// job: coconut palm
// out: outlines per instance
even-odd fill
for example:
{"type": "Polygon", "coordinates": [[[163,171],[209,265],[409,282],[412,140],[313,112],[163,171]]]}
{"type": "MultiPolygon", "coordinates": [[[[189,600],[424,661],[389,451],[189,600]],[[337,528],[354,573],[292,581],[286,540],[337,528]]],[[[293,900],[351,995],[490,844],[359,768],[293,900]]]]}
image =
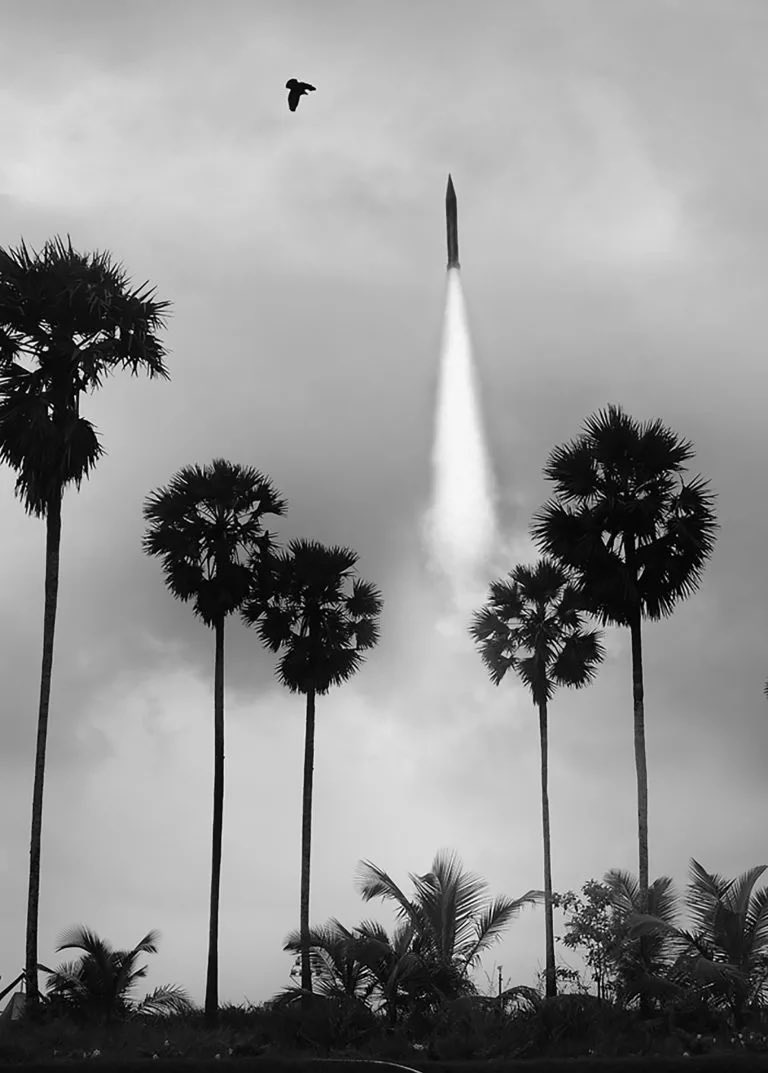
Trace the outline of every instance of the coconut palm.
{"type": "Polygon", "coordinates": [[[709,484],[697,476],[687,481],[681,476],[694,448],[658,420],[640,424],[619,407],[611,406],[587,419],[584,431],[575,441],[553,449],[544,470],[546,477],[555,482],[556,494],[535,516],[531,532],[541,549],[575,572],[587,596],[586,608],[603,622],[629,627],[631,639],[635,753],[638,803],[639,880],[642,899],[648,899],[648,800],[641,628],[642,618],[659,619],[670,614],[676,603],[696,590],[714,543],[717,526],[709,484]]]}
{"type": "MultiPolygon", "coordinates": [[[[624,1007],[638,996],[643,1010],[648,1010],[651,999],[664,999],[678,990],[671,977],[675,959],[675,951],[667,936],[661,932],[642,936],[631,933],[630,924],[641,911],[642,899],[638,879],[628,872],[614,869],[605,874],[604,881],[610,892],[612,910],[621,934],[621,939],[610,953],[617,977],[617,998],[624,1007]]],[[[648,913],[668,925],[673,924],[678,912],[678,902],[670,877],[659,877],[649,885],[647,896],[648,913]]]]}
{"type": "Polygon", "coordinates": [[[46,520],[43,641],[32,810],[26,940],[27,1007],[33,1014],[38,1004],[37,953],[43,795],[58,586],[61,532],[61,507],[64,488],[89,476],[103,452],[95,427],[80,414],[81,395],[99,388],[108,374],[118,368],[168,378],[162,347],[156,333],[163,325],[169,302],[157,301],[147,283],[133,290],[122,267],[112,263],[109,253],[80,254],[57,236],[36,253],[22,243],[18,248],[0,249],[0,458],[17,472],[15,489],[28,513],[46,520]]]}
{"type": "Polygon", "coordinates": [[[226,617],[241,608],[251,586],[253,565],[271,549],[271,536],[262,526],[265,515],[283,515],[286,504],[269,479],[253,468],[216,458],[209,466],[184,466],[169,483],[147,496],[143,513],[149,525],[142,544],[147,554],[161,557],[166,584],[173,595],[183,601],[192,600],[194,613],[215,633],[214,696],[214,771],[212,857],[208,959],[206,983],[205,1014],[208,1024],[216,1024],[218,1013],[218,932],[224,784],[224,630],[226,617]]]}
{"type": "Polygon", "coordinates": [[[582,687],[592,680],[604,654],[599,631],[584,629],[583,596],[562,567],[545,556],[533,567],[519,565],[510,573],[509,580],[491,583],[489,601],[474,616],[470,630],[492,681],[498,686],[509,669],[515,670],[530,692],[539,714],[541,762],[541,788],[545,897],[545,964],[546,996],[554,996],[557,990],[554,945],[549,801],[548,796],[548,704],[557,686],[582,687]]]}
{"type": "Polygon", "coordinates": [[[677,928],[667,919],[658,915],[637,913],[629,919],[632,936],[660,936],[672,941],[678,950],[677,968],[695,983],[708,987],[728,1006],[738,1029],[743,1026],[746,1010],[768,1000],[768,886],[755,891],[755,884],[766,869],[766,865],[755,866],[732,880],[713,873],[708,873],[699,862],[691,858],[689,883],[686,894],[686,905],[692,924],[691,930],[677,928]]]}
{"type": "MultiPolygon", "coordinates": [[[[415,933],[409,921],[399,926],[390,938],[382,924],[372,921],[365,921],[350,931],[334,919],[323,927],[310,929],[310,954],[313,992],[324,996],[352,998],[384,1009],[390,1025],[394,1025],[400,1011],[410,1000],[429,989],[430,981],[423,962],[412,950],[415,933]]],[[[283,948],[298,954],[300,972],[301,936],[298,930],[290,934],[283,948]]]]}
{"type": "Polygon", "coordinates": [[[379,635],[378,619],[383,602],[376,587],[354,576],[358,555],[352,550],[338,546],[328,547],[314,541],[293,540],[286,551],[263,560],[262,570],[256,567],[257,582],[254,593],[244,606],[243,619],[248,625],[256,625],[260,639],[272,652],[284,651],[277,665],[277,677],[292,692],[306,695],[306,711],[301,854],[300,930],[302,938],[301,987],[307,995],[312,991],[309,937],[310,861],[316,695],[326,694],[332,685],[344,685],[362,664],[365,652],[376,644],[379,635]]]}
{"type": "MultiPolygon", "coordinates": [[[[331,919],[326,925],[310,928],[309,935],[310,958],[314,993],[329,997],[351,998],[367,1002],[376,987],[376,981],[367,968],[357,957],[355,951],[356,935],[335,919],[331,919]]],[[[302,942],[300,929],[296,929],[289,934],[284,943],[283,949],[301,956],[302,942]]]]}
{"type": "Polygon", "coordinates": [[[353,952],[358,961],[365,965],[376,983],[376,997],[386,1014],[389,1024],[393,1025],[397,1022],[400,1011],[405,1008],[410,1000],[417,997],[430,989],[430,977],[421,958],[414,953],[413,946],[415,931],[412,923],[408,919],[395,928],[391,937],[380,923],[373,921],[365,921],[354,929],[353,952]]]}
{"type": "Polygon", "coordinates": [[[489,900],[486,894],[487,884],[481,877],[465,872],[457,855],[447,851],[438,851],[433,861],[431,871],[423,875],[408,875],[414,887],[414,896],[409,899],[387,873],[369,861],[360,862],[356,884],[365,902],[378,898],[396,902],[399,922],[410,924],[414,932],[412,950],[420,959],[428,972],[433,996],[438,1000],[454,998],[475,990],[468,974],[476,965],[483,951],[500,938],[502,932],[524,905],[532,904],[544,897],[542,891],[531,890],[515,901],[502,896],[489,900]]]}
{"type": "Polygon", "coordinates": [[[47,984],[48,999],[61,1001],[67,1008],[86,1018],[108,1023],[120,1015],[184,1013],[191,1009],[192,1005],[184,990],[172,984],[156,988],[139,1003],[131,1002],[130,993],[138,980],[146,976],[147,965],[136,967],[140,953],[157,953],[158,931],[150,931],[132,950],[114,950],[111,945],[86,927],[78,926],[63,935],[56,950],[75,949],[83,951],[81,957],[75,961],[62,964],[50,974],[47,984]]]}

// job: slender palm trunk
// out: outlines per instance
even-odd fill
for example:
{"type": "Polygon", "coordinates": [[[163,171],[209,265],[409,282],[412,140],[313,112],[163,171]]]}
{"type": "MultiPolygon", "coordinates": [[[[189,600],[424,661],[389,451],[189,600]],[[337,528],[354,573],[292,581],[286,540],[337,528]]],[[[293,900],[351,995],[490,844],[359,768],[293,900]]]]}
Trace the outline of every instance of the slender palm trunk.
{"type": "Polygon", "coordinates": [[[641,634],[641,619],[638,611],[630,624],[631,638],[634,721],[634,741],[637,782],[637,803],[639,859],[639,881],[641,901],[641,912],[647,912],[649,879],[648,846],[648,794],[644,715],[644,697],[641,634]]]}
{"type": "MultiPolygon", "coordinates": [[[[641,617],[638,611],[630,625],[631,637],[634,722],[634,741],[637,782],[637,799],[639,863],[640,911],[644,913],[648,911],[649,866],[648,859],[648,796],[644,714],[644,697],[641,638],[641,617]]],[[[651,1001],[647,991],[640,993],[640,1012],[644,1018],[651,1015],[651,1001]]],[[[639,940],[639,951],[641,963],[645,965],[648,957],[648,937],[641,936],[639,940]]]]}
{"type": "Polygon", "coordinates": [[[305,994],[302,1000],[306,1008],[308,1001],[307,995],[312,991],[312,984],[310,962],[309,928],[310,872],[312,801],[314,756],[315,708],[315,691],[311,689],[307,692],[303,796],[301,864],[300,921],[301,961],[301,986],[305,994]]]}
{"type": "Polygon", "coordinates": [[[209,942],[205,1002],[205,1020],[208,1025],[216,1025],[218,1017],[218,937],[224,789],[224,621],[223,617],[216,622],[215,631],[214,727],[214,773],[211,880],[210,904],[209,942]]]}
{"type": "Polygon", "coordinates": [[[545,962],[546,996],[551,997],[557,995],[554,944],[550,831],[548,789],[548,755],[547,710],[546,700],[539,703],[540,742],[541,748],[541,782],[544,861],[545,913],[545,962]]]}
{"type": "Polygon", "coordinates": [[[26,936],[26,971],[27,1007],[30,1014],[35,1012],[39,1003],[38,976],[38,924],[43,797],[49,708],[52,672],[59,574],[62,493],[60,488],[49,499],[46,514],[46,557],[44,591],[44,615],[43,646],[31,825],[29,882],[26,936]]]}

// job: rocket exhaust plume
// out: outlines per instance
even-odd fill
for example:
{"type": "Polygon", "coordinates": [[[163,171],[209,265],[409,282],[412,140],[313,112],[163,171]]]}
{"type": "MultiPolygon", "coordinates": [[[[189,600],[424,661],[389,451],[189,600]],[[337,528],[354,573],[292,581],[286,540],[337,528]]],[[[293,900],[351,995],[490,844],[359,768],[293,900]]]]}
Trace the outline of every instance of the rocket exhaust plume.
{"type": "Polygon", "coordinates": [[[432,498],[426,521],[426,538],[431,561],[449,582],[455,608],[463,613],[474,607],[487,585],[484,569],[497,544],[497,528],[494,481],[484,433],[459,269],[456,194],[449,175],[446,202],[448,256],[447,291],[435,424],[432,498]]]}

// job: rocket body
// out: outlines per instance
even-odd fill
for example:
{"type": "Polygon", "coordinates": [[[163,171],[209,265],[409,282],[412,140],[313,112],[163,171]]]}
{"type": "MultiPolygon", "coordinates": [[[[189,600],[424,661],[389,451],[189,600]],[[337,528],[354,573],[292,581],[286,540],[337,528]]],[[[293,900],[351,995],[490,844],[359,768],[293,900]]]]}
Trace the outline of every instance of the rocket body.
{"type": "Polygon", "coordinates": [[[447,235],[448,269],[460,267],[458,253],[457,203],[455,191],[450,173],[449,175],[446,192],[446,219],[447,235]]]}

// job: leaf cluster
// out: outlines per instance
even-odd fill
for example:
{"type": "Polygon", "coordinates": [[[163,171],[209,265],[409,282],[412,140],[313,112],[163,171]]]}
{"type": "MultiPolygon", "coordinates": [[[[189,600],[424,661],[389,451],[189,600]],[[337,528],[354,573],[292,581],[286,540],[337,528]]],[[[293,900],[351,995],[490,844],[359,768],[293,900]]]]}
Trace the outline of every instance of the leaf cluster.
{"type": "Polygon", "coordinates": [[[157,988],[138,1003],[131,1002],[131,993],[138,981],[146,976],[147,965],[137,966],[141,953],[157,953],[158,932],[152,930],[130,950],[117,950],[87,927],[79,926],[64,933],[56,950],[74,949],[81,950],[82,954],[77,960],[63,963],[50,974],[47,985],[48,998],[53,1002],[61,1002],[87,1020],[110,1021],[117,1017],[187,1012],[191,1007],[190,1000],[180,987],[169,985],[157,988]]]}
{"type": "Polygon", "coordinates": [[[603,622],[629,626],[639,615],[655,620],[670,614],[676,603],[696,590],[713,547],[718,526],[714,511],[714,495],[699,475],[685,480],[685,463],[693,457],[693,446],[657,420],[641,423],[614,405],[590,417],[580,437],[551,451],[544,473],[555,485],[555,495],[536,513],[531,531],[538,547],[577,574],[585,592],[588,609],[603,622]]]}
{"type": "Polygon", "coordinates": [[[80,415],[80,396],[101,386],[105,376],[117,368],[127,368],[134,376],[142,368],[151,377],[169,377],[163,361],[165,352],[157,334],[164,325],[168,303],[157,301],[147,283],[132,290],[123,267],[112,263],[109,253],[80,254],[57,236],[36,253],[22,243],[17,249],[0,249],[0,458],[17,472],[16,489],[28,512],[41,517],[70,482],[79,487],[104,452],[94,426],[80,415]]]}
{"type": "Polygon", "coordinates": [[[529,689],[536,705],[545,705],[558,686],[582,687],[592,680],[604,655],[601,633],[585,628],[585,596],[566,569],[545,555],[533,566],[517,565],[506,580],[492,582],[487,604],[474,615],[470,631],[492,681],[498,685],[509,670],[514,670],[529,689]]]}

